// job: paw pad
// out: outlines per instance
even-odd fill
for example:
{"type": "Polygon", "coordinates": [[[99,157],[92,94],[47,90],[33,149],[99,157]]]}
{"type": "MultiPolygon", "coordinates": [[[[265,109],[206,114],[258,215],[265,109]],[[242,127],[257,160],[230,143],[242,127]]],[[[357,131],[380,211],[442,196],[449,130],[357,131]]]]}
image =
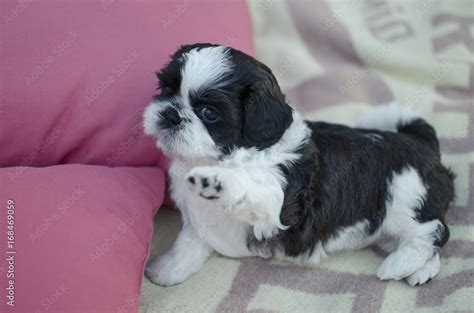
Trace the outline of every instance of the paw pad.
{"type": "Polygon", "coordinates": [[[199,168],[191,171],[188,175],[187,180],[190,184],[191,189],[195,192],[200,196],[208,200],[215,200],[220,198],[223,188],[221,181],[217,178],[217,174],[213,171],[207,168],[199,168]]]}

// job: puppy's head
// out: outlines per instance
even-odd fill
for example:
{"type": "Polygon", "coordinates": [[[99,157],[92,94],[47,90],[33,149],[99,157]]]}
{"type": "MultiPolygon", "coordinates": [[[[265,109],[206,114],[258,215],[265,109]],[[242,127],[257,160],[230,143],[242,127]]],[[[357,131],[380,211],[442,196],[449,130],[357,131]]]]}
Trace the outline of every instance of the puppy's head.
{"type": "Polygon", "coordinates": [[[279,140],[292,121],[292,110],[287,104],[275,78],[268,67],[240,51],[227,47],[209,44],[195,44],[181,47],[171,58],[170,62],[158,74],[160,94],[154,97],[144,114],[144,126],[146,134],[158,136],[157,145],[169,155],[186,159],[216,159],[240,147],[253,147],[260,150],[269,147],[279,140]]]}

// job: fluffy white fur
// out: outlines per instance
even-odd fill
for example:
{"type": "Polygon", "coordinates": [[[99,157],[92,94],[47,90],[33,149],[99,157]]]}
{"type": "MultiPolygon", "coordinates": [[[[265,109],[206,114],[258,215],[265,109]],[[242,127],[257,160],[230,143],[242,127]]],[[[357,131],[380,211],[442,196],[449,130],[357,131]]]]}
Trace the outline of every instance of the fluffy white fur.
{"type": "Polygon", "coordinates": [[[393,279],[398,280],[407,277],[423,267],[428,260],[432,258],[434,249],[433,244],[434,239],[432,236],[441,225],[439,221],[435,220],[421,224],[415,220],[416,210],[420,208],[426,195],[426,188],[415,169],[407,166],[401,173],[393,175],[389,190],[391,196],[391,200],[387,201],[387,215],[382,225],[381,229],[384,236],[395,239],[398,243],[395,250],[386,258],[378,270],[377,274],[380,279],[393,279]]]}
{"type": "Polygon", "coordinates": [[[440,269],[440,260],[439,253],[437,253],[432,257],[419,269],[407,278],[407,282],[412,286],[420,285],[425,283],[437,275],[440,269]]]}
{"type": "Polygon", "coordinates": [[[215,83],[224,75],[232,69],[232,63],[229,61],[228,48],[221,46],[218,47],[206,48],[199,50],[192,50],[188,53],[184,55],[185,65],[182,71],[181,94],[187,97],[190,90],[195,90],[200,87],[212,84],[216,86],[215,83]]]}
{"type": "Polygon", "coordinates": [[[367,129],[375,129],[391,131],[396,131],[399,124],[403,125],[408,123],[419,117],[418,115],[414,113],[407,109],[402,108],[397,102],[394,102],[384,105],[378,107],[372,111],[362,116],[356,124],[356,127],[367,129]]]}

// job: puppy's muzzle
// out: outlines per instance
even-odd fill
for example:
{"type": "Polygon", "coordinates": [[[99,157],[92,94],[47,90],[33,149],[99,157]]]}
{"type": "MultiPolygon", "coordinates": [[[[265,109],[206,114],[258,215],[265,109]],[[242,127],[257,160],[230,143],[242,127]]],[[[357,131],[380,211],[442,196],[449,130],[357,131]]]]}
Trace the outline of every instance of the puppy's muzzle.
{"type": "Polygon", "coordinates": [[[163,128],[172,128],[177,126],[181,124],[183,120],[182,119],[179,114],[174,108],[170,107],[169,107],[164,110],[165,111],[159,112],[161,117],[159,121],[159,126],[163,128]]]}

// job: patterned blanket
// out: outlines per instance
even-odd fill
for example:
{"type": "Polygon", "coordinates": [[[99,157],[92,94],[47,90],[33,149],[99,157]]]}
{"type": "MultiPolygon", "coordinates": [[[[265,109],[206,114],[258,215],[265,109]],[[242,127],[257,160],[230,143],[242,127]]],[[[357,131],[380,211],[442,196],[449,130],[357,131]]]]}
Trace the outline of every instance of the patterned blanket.
{"type": "MultiPolygon", "coordinates": [[[[447,215],[447,222],[451,230],[451,239],[442,250],[441,271],[435,279],[426,285],[414,288],[403,281],[382,282],[374,275],[384,256],[373,249],[335,254],[322,262],[318,267],[311,268],[255,258],[229,259],[215,254],[200,272],[181,285],[165,288],[155,286],[144,278],[141,312],[240,312],[250,311],[311,312],[393,312],[474,311],[474,130],[474,3],[470,0],[371,0],[295,1],[263,0],[249,2],[254,24],[257,56],[273,70],[287,95],[288,102],[303,113],[306,118],[352,124],[362,114],[378,104],[396,100],[406,107],[418,112],[434,125],[440,138],[444,162],[456,172],[456,198],[447,215]]],[[[152,255],[159,253],[173,241],[179,228],[179,212],[164,208],[157,215],[155,236],[152,246],[152,255]]]]}

